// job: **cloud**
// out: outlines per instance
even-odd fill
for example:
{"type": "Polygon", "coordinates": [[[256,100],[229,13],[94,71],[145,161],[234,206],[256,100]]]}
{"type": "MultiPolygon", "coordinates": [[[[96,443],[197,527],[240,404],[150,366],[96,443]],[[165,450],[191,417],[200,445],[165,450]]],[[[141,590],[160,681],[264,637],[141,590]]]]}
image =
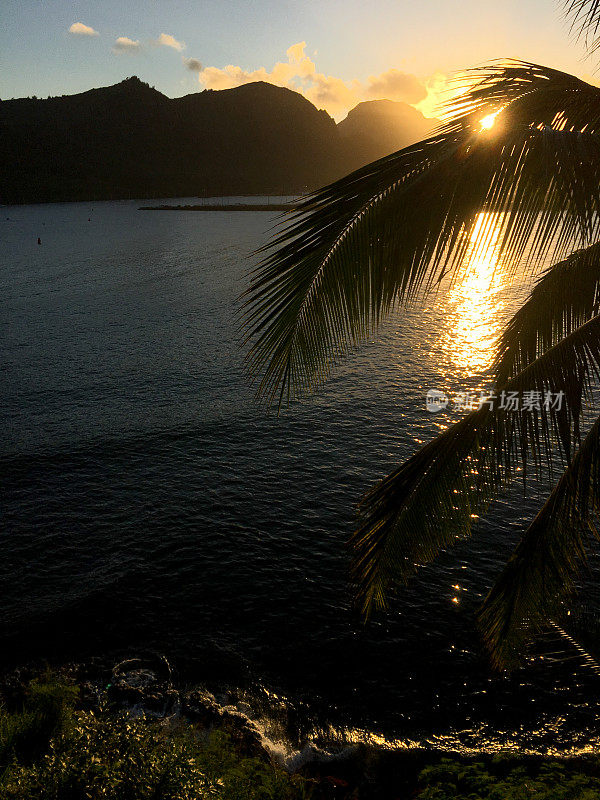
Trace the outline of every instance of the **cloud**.
{"type": "Polygon", "coordinates": [[[190,57],[182,57],[183,62],[188,70],[195,72],[201,72],[203,69],[203,65],[198,59],[190,57]]]}
{"type": "Polygon", "coordinates": [[[224,68],[208,67],[199,72],[199,80],[207,89],[225,89],[256,81],[263,81],[298,91],[318,106],[326,109],[334,115],[341,113],[360,101],[360,83],[356,81],[347,83],[340,79],[317,72],[316,64],[305,54],[306,42],[299,42],[289,47],[286,52],[287,62],[277,62],[270,71],[263,67],[249,72],[238,66],[228,65],[224,68]]]}
{"type": "Polygon", "coordinates": [[[184,43],[177,40],[171,35],[163,33],[161,33],[159,37],[154,42],[156,45],[169,47],[174,49],[180,52],[185,49],[186,45],[184,43]]]}
{"type": "Polygon", "coordinates": [[[302,93],[318,108],[325,108],[334,118],[339,118],[364,99],[364,92],[361,82],[355,79],[349,83],[333,76],[327,76],[316,72],[313,78],[312,85],[308,86],[302,93]]]}
{"type": "Polygon", "coordinates": [[[132,54],[139,52],[141,48],[140,42],[123,36],[124,37],[118,37],[112,49],[115,54],[127,53],[132,54]]]}
{"type": "Polygon", "coordinates": [[[422,82],[418,80],[416,76],[392,68],[378,76],[370,76],[366,94],[372,99],[387,99],[401,101],[411,104],[417,103],[427,98],[427,91],[422,82]]]}
{"type": "Polygon", "coordinates": [[[100,34],[91,27],[84,24],[80,22],[75,22],[70,26],[69,31],[71,34],[87,36],[97,36],[100,34]]]}
{"type": "Polygon", "coordinates": [[[225,89],[256,81],[263,81],[296,90],[319,108],[323,108],[333,116],[339,119],[361,101],[376,99],[388,99],[405,102],[410,104],[425,103],[429,96],[429,88],[426,82],[411,74],[392,69],[378,75],[369,76],[367,82],[356,79],[348,80],[318,72],[316,64],[305,52],[306,42],[302,41],[292,45],[286,52],[287,61],[276,62],[270,71],[263,67],[251,71],[245,70],[241,66],[228,65],[223,68],[209,67],[197,70],[184,60],[188,68],[198,72],[199,82],[209,89],[225,89]]]}
{"type": "Polygon", "coordinates": [[[416,104],[416,108],[420,111],[427,117],[440,116],[442,104],[461,93],[464,89],[454,81],[450,79],[443,73],[438,72],[430,76],[426,81],[427,96],[423,100],[416,104]]]}

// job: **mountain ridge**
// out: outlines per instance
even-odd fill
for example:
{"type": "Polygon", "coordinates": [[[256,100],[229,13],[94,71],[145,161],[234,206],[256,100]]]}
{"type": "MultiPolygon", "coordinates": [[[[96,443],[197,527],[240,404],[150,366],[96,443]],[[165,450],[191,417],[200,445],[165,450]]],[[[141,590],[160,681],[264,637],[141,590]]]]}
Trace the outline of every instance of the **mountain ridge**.
{"type": "MultiPolygon", "coordinates": [[[[401,146],[396,143],[422,138],[407,130],[392,130],[406,109],[387,107],[387,129],[379,134],[364,110],[339,124],[295,90],[256,81],[226,90],[205,90],[171,99],[134,76],[110,86],[45,99],[21,98],[0,101],[0,203],[10,203],[241,194],[293,194],[313,190],[401,146]]],[[[377,106],[370,106],[376,117],[384,118],[377,106]]]]}

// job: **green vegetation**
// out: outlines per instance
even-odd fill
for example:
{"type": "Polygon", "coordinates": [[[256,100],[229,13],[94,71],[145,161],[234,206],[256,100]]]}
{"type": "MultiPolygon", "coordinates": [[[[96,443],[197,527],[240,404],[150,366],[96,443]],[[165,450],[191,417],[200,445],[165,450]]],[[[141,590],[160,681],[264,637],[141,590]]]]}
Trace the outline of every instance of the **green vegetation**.
{"type": "Polygon", "coordinates": [[[309,797],[309,783],[297,776],[291,776],[263,760],[243,756],[225,733],[216,730],[209,734],[186,722],[175,723],[103,709],[94,711],[78,709],[78,689],[48,676],[43,680],[35,680],[29,685],[25,701],[15,710],[0,709],[0,796],[4,800],[171,800],[198,800],[209,797],[218,800],[294,800],[309,797]]]}
{"type": "Polygon", "coordinates": [[[596,800],[600,795],[600,763],[597,757],[568,761],[498,756],[480,763],[443,759],[422,769],[424,753],[412,763],[386,756],[380,761],[381,753],[364,753],[351,763],[337,765],[342,772],[331,774],[332,764],[325,765],[323,774],[316,771],[312,780],[289,774],[264,759],[247,756],[226,732],[216,729],[209,732],[185,720],[158,719],[109,708],[102,698],[95,709],[84,708],[78,688],[50,674],[29,683],[23,702],[14,703],[15,707],[0,706],[0,800],[233,800],[341,800],[393,800],[596,800]]]}
{"type": "Polygon", "coordinates": [[[420,775],[420,782],[423,788],[418,795],[418,800],[596,800],[600,795],[600,778],[572,768],[568,762],[549,761],[526,764],[504,757],[497,757],[487,764],[479,763],[465,764],[445,758],[439,765],[427,767],[420,775]]]}

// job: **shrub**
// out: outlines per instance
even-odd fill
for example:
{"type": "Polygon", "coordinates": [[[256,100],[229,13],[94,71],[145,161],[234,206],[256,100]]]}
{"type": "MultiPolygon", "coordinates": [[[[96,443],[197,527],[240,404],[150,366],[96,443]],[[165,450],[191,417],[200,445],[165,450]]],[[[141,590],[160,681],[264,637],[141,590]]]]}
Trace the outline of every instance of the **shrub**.
{"type": "Polygon", "coordinates": [[[19,712],[0,714],[1,741],[4,755],[3,772],[0,776],[0,795],[5,800],[171,800],[297,800],[308,797],[308,783],[258,759],[242,757],[233,746],[228,736],[218,730],[207,736],[188,723],[173,724],[123,712],[115,713],[104,710],[96,712],[75,710],[77,691],[72,687],[51,681],[32,683],[25,704],[19,712]]]}
{"type": "Polygon", "coordinates": [[[76,687],[68,685],[47,675],[42,679],[33,680],[29,685],[21,708],[12,713],[0,708],[0,769],[4,768],[15,759],[26,762],[46,751],[52,737],[61,736],[71,722],[73,710],[79,694],[76,687]]]}
{"type": "Polygon", "coordinates": [[[600,779],[572,768],[567,762],[556,761],[537,763],[516,764],[515,759],[497,757],[487,764],[477,762],[466,764],[444,758],[439,765],[427,767],[420,773],[421,790],[418,794],[418,800],[597,800],[600,796],[600,779]]]}

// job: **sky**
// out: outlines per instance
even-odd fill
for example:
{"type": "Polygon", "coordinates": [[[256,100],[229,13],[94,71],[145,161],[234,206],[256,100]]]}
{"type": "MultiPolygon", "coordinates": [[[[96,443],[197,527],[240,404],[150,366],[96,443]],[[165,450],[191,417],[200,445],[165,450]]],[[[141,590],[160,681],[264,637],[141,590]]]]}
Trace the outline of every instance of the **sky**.
{"type": "Polygon", "coordinates": [[[433,117],[448,77],[457,71],[503,57],[515,57],[562,69],[596,82],[597,64],[570,32],[559,0],[355,0],[151,0],[0,0],[0,98],[70,94],[117,82],[134,74],[171,98],[208,88],[221,89],[260,79],[298,89],[312,102],[339,120],[361,100],[384,98],[405,101],[433,117]]]}

